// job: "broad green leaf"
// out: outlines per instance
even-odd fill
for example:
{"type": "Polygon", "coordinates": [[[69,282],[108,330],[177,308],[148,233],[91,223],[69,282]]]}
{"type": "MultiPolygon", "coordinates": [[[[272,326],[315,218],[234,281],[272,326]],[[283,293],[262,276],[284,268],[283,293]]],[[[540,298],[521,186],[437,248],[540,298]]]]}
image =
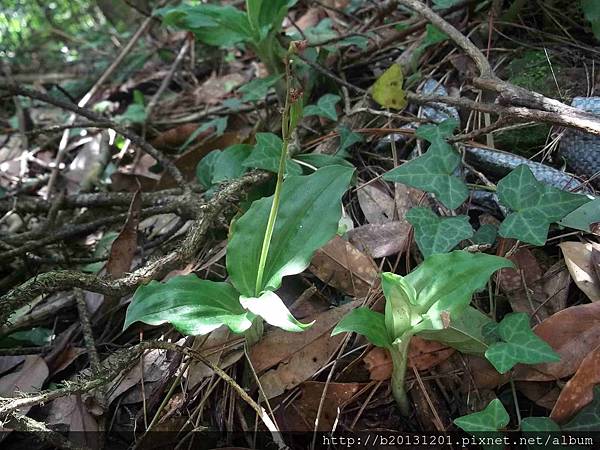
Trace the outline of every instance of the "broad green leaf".
{"type": "MultiPolygon", "coordinates": [[[[556,434],[561,432],[561,428],[558,424],[548,417],[527,417],[522,419],[520,426],[521,435],[525,438],[532,441],[527,443],[527,448],[531,450],[540,450],[549,448],[545,444],[547,438],[549,437],[550,433],[555,434],[556,438],[559,436],[556,434]]],[[[561,450],[568,448],[552,443],[552,449],[561,450]]]]}
{"type": "Polygon", "coordinates": [[[144,123],[146,119],[146,111],[144,105],[133,103],[129,105],[124,113],[115,117],[115,121],[122,123],[144,123]]]}
{"type": "Polygon", "coordinates": [[[214,167],[218,159],[221,152],[220,150],[214,150],[209,153],[200,161],[196,167],[196,178],[201,186],[208,190],[212,186],[212,182],[214,171],[214,167]]]}
{"type": "Polygon", "coordinates": [[[493,322],[489,317],[473,307],[468,306],[466,309],[459,313],[454,317],[450,316],[448,325],[445,329],[420,332],[417,335],[422,338],[439,342],[454,348],[462,353],[483,355],[491,343],[484,335],[483,330],[486,325],[493,322]]]}
{"type": "Polygon", "coordinates": [[[303,154],[295,156],[294,159],[309,165],[318,169],[322,167],[334,165],[341,165],[353,168],[354,166],[349,162],[339,156],[334,155],[322,154],[311,153],[309,154],[303,154]]]}
{"type": "Polygon", "coordinates": [[[497,331],[503,342],[499,342],[492,344],[486,352],[485,356],[496,369],[499,373],[505,373],[514,367],[517,363],[534,364],[560,361],[560,356],[543,340],[533,333],[529,325],[529,316],[524,313],[508,313],[498,326],[497,331]]]}
{"type": "Polygon", "coordinates": [[[275,290],[280,286],[282,277],[302,272],[309,264],[314,252],[328,241],[335,235],[341,215],[341,197],[349,186],[354,170],[347,167],[339,166],[327,166],[308,176],[290,176],[284,181],[281,194],[281,202],[264,271],[263,286],[256,286],[257,273],[262,246],[273,196],[255,201],[247,212],[232,225],[230,242],[227,248],[227,268],[232,281],[242,295],[253,297],[264,290],[275,290]]]}
{"type": "Polygon", "coordinates": [[[17,331],[0,338],[0,348],[11,348],[33,346],[43,346],[49,344],[52,340],[52,336],[54,336],[53,330],[46,328],[35,327],[28,330],[17,331]]]}
{"type": "Polygon", "coordinates": [[[151,325],[158,325],[169,322],[184,335],[204,335],[223,325],[228,326],[234,333],[242,333],[250,327],[254,317],[241,306],[238,293],[235,288],[228,283],[203,280],[191,274],[182,276],[176,276],[163,283],[152,281],[148,284],[139,287],[136,291],[126,313],[124,329],[138,321],[151,325]]]}
{"type": "Polygon", "coordinates": [[[508,215],[502,223],[499,230],[500,235],[507,238],[514,238],[535,245],[544,245],[550,224],[561,219],[590,200],[584,195],[569,193],[537,181],[530,168],[525,165],[520,165],[498,183],[497,192],[500,202],[514,211],[508,215]]]}
{"type": "Polygon", "coordinates": [[[490,224],[483,224],[473,235],[470,240],[475,244],[492,244],[495,242],[497,235],[497,229],[494,225],[490,224]]]}
{"type": "Polygon", "coordinates": [[[290,131],[292,131],[296,128],[298,124],[302,119],[304,115],[304,111],[303,98],[301,94],[299,97],[294,100],[291,104],[290,108],[289,127],[290,131]]]}
{"type": "Polygon", "coordinates": [[[369,38],[365,36],[354,35],[356,36],[350,36],[337,42],[333,45],[325,47],[328,49],[335,50],[336,46],[338,48],[356,45],[360,50],[365,50],[368,48],[369,38]]]}
{"type": "MultiPolygon", "coordinates": [[[[461,205],[468,196],[468,189],[462,180],[452,174],[461,162],[461,157],[448,143],[439,138],[432,138],[431,144],[425,155],[403,164],[387,173],[383,177],[386,181],[400,182],[435,194],[438,199],[448,208],[454,209],[461,205]]],[[[428,137],[431,132],[425,131],[428,137]]],[[[443,133],[443,128],[438,132],[443,133]]]]}
{"type": "Polygon", "coordinates": [[[493,399],[484,410],[455,419],[454,422],[458,427],[467,432],[484,432],[497,431],[507,426],[510,419],[508,414],[502,403],[497,399],[493,399]]]}
{"type": "Polygon", "coordinates": [[[563,431],[574,432],[597,432],[600,428],[600,388],[597,384],[593,389],[594,395],[593,401],[586,406],[571,420],[561,427],[563,431]]]}
{"type": "Polygon", "coordinates": [[[514,267],[513,263],[506,258],[480,253],[470,253],[462,251],[453,251],[453,252],[433,255],[428,258],[412,272],[405,277],[406,281],[415,288],[417,295],[417,311],[424,316],[426,320],[417,326],[416,332],[445,328],[443,316],[447,316],[452,320],[469,305],[473,293],[483,289],[493,273],[500,269],[514,267]]]}
{"type": "Polygon", "coordinates": [[[401,65],[394,63],[377,79],[372,88],[372,95],[374,100],[380,105],[385,108],[391,108],[400,110],[406,107],[407,103],[406,96],[403,87],[404,80],[401,65]]]}
{"type": "Polygon", "coordinates": [[[443,218],[439,217],[428,208],[417,207],[410,209],[406,215],[406,220],[413,225],[415,232],[415,240],[423,256],[427,258],[433,254],[447,252],[453,249],[462,240],[470,238],[473,234],[473,230],[469,222],[469,218],[466,216],[447,217],[443,218]]]}
{"type": "Polygon", "coordinates": [[[416,292],[412,286],[407,283],[404,277],[388,272],[381,275],[382,288],[386,300],[385,307],[385,325],[391,342],[400,337],[412,326],[411,322],[413,314],[412,307],[416,302],[416,292]]]}
{"type": "MultiPolygon", "coordinates": [[[[283,146],[283,142],[281,138],[273,133],[258,133],[256,136],[256,145],[248,157],[243,163],[243,166],[262,169],[277,173],[278,172],[280,159],[283,146]]],[[[286,166],[286,173],[291,174],[301,174],[302,170],[296,162],[288,159],[286,166]]]]}
{"type": "MultiPolygon", "coordinates": [[[[324,42],[334,38],[338,37],[338,33],[332,28],[332,22],[330,18],[324,18],[315,26],[306,28],[304,31],[304,36],[308,41],[310,45],[318,45],[324,42]]],[[[298,39],[302,37],[294,33],[294,37],[298,39]]]]}
{"type": "Polygon", "coordinates": [[[300,332],[310,327],[314,322],[304,324],[296,320],[278,295],[270,291],[265,291],[258,297],[253,298],[241,296],[240,301],[241,305],[257,316],[261,317],[269,324],[290,332],[300,332]]]}
{"type": "Polygon", "coordinates": [[[380,313],[371,310],[365,307],[360,307],[353,310],[344,317],[333,330],[331,334],[333,336],[343,332],[353,332],[365,336],[374,346],[387,348],[391,346],[391,341],[386,330],[384,315],[380,313]]]}
{"type": "Polygon", "coordinates": [[[245,144],[236,144],[228,147],[219,153],[217,158],[214,163],[211,184],[217,184],[229,180],[238,178],[247,170],[243,163],[248,157],[252,150],[252,146],[245,144]]]}
{"type": "Polygon", "coordinates": [[[590,232],[590,226],[591,224],[600,222],[600,198],[596,198],[573,211],[557,223],[563,226],[588,232],[590,232]]]}
{"type": "Polygon", "coordinates": [[[266,97],[270,88],[274,86],[282,77],[284,75],[271,75],[264,78],[258,78],[253,80],[239,88],[238,90],[242,95],[242,102],[254,102],[264,100],[266,97]]]}
{"type": "Polygon", "coordinates": [[[347,150],[356,143],[362,142],[365,140],[361,134],[353,132],[348,126],[344,125],[340,125],[337,129],[340,137],[340,144],[338,149],[336,153],[339,156],[346,157],[348,154],[347,150]]]}
{"type": "Polygon", "coordinates": [[[327,118],[333,121],[337,121],[337,114],[335,105],[341,100],[340,96],[332,94],[326,94],[319,99],[316,105],[309,105],[304,108],[304,116],[306,117],[314,115],[327,118]]]}
{"type": "Polygon", "coordinates": [[[282,20],[286,15],[289,8],[295,4],[297,0],[246,0],[246,6],[248,18],[252,28],[258,32],[260,39],[264,39],[271,29],[278,30],[281,26],[282,20]]]}
{"type": "Polygon", "coordinates": [[[156,14],[162,17],[165,24],[192,31],[200,41],[210,45],[222,47],[230,47],[241,42],[253,40],[254,36],[251,26],[245,13],[240,10],[228,5],[224,6],[207,4],[198,5],[183,5],[162,8],[156,11],[156,14]]]}

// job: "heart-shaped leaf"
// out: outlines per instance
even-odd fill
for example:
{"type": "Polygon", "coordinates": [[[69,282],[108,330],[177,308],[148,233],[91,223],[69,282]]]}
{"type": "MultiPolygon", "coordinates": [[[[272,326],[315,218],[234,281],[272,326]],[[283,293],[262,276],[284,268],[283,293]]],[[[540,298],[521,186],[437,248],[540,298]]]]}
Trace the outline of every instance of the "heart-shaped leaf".
{"type": "Polygon", "coordinates": [[[360,307],[353,310],[344,317],[333,330],[331,334],[333,336],[343,332],[354,332],[364,336],[375,346],[388,348],[392,345],[386,329],[384,315],[380,313],[371,310],[365,307],[360,307]]]}
{"type": "Polygon", "coordinates": [[[234,285],[244,296],[253,297],[265,290],[276,290],[281,284],[282,277],[299,273],[307,268],[314,252],[326,243],[335,235],[341,215],[341,198],[350,183],[354,170],[343,166],[329,166],[320,169],[310,176],[290,176],[284,181],[281,194],[281,201],[264,270],[262,286],[256,286],[257,275],[263,240],[273,199],[273,196],[255,201],[247,212],[233,224],[231,232],[232,237],[227,248],[227,266],[230,277],[234,285]]]}
{"type": "Polygon", "coordinates": [[[474,233],[467,216],[460,216],[440,218],[429,209],[419,207],[417,208],[411,208],[406,215],[406,220],[413,225],[415,232],[415,240],[424,257],[428,257],[433,254],[447,252],[453,249],[462,240],[470,238],[474,233]]]}
{"type": "Polygon", "coordinates": [[[314,321],[308,324],[304,324],[296,320],[285,305],[279,296],[273,292],[266,291],[256,298],[240,296],[240,301],[241,305],[256,315],[262,317],[267,323],[287,331],[294,332],[300,332],[312,326],[314,321]]]}
{"type": "MultiPolygon", "coordinates": [[[[242,164],[246,167],[257,168],[266,170],[277,173],[283,147],[283,142],[281,138],[272,133],[258,133],[256,136],[256,145],[246,160],[242,164]]],[[[288,159],[286,166],[286,173],[298,175],[302,173],[302,170],[298,163],[288,159]]]]}
{"type": "Polygon", "coordinates": [[[150,325],[158,325],[169,322],[180,332],[187,335],[201,335],[206,334],[222,325],[227,325],[234,333],[242,333],[250,327],[254,316],[243,308],[239,300],[239,294],[234,287],[228,283],[203,280],[191,274],[172,278],[163,284],[153,280],[148,284],[139,287],[136,291],[126,313],[124,329],[137,321],[143,322],[150,325]]]}
{"type": "Polygon", "coordinates": [[[319,99],[316,105],[309,105],[304,108],[304,116],[306,117],[314,115],[327,118],[333,121],[337,121],[337,114],[335,105],[341,100],[340,96],[332,94],[326,94],[319,99]]]}
{"type": "Polygon", "coordinates": [[[462,180],[452,175],[462,160],[460,156],[444,139],[432,137],[431,127],[438,127],[436,133],[441,136],[445,135],[444,128],[440,126],[429,126],[422,136],[431,139],[431,144],[425,155],[405,163],[385,174],[383,178],[388,181],[403,183],[434,194],[447,208],[454,209],[464,202],[468,195],[468,189],[462,180]]]}
{"type": "Polygon", "coordinates": [[[569,193],[537,181],[530,168],[525,165],[520,165],[498,183],[497,192],[500,202],[514,211],[508,215],[501,225],[499,230],[500,236],[517,239],[535,245],[544,245],[550,224],[561,219],[590,200],[584,195],[569,193]]]}
{"type": "Polygon", "coordinates": [[[235,179],[241,176],[247,170],[243,163],[251,153],[252,146],[244,144],[237,144],[228,147],[218,154],[218,158],[215,160],[212,172],[212,184],[217,184],[229,180],[235,179]]]}
{"type": "Polygon", "coordinates": [[[355,144],[364,141],[363,135],[352,131],[348,126],[344,125],[340,125],[337,129],[340,137],[340,144],[338,149],[336,153],[338,156],[347,157],[348,154],[347,149],[348,149],[355,144]]]}
{"type": "Polygon", "coordinates": [[[466,432],[484,432],[497,431],[507,426],[510,419],[508,414],[502,403],[497,399],[493,399],[484,410],[475,413],[460,417],[454,420],[455,424],[466,432]]]}
{"type": "Polygon", "coordinates": [[[524,313],[511,313],[506,315],[497,328],[497,333],[503,342],[498,342],[491,345],[485,354],[486,357],[499,373],[505,373],[514,367],[517,363],[535,364],[549,362],[556,362],[560,360],[560,356],[543,340],[533,333],[529,325],[529,316],[524,313]]]}
{"type": "Polygon", "coordinates": [[[404,80],[401,66],[396,63],[390,66],[375,82],[372,89],[372,95],[374,100],[380,105],[385,108],[391,108],[399,110],[403,109],[407,104],[406,96],[403,87],[404,80]]]}

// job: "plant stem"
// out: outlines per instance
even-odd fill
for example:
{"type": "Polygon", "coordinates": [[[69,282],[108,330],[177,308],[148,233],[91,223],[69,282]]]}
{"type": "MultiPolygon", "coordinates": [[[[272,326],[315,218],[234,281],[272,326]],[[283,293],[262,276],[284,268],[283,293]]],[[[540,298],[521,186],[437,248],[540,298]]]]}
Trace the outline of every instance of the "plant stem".
{"type": "Polygon", "coordinates": [[[259,342],[263,334],[264,328],[264,322],[261,316],[257,316],[252,322],[252,324],[250,328],[244,332],[245,339],[248,346],[251,346],[259,342]]]}
{"type": "Polygon", "coordinates": [[[396,340],[389,349],[391,356],[393,365],[393,369],[391,381],[392,392],[401,412],[403,416],[408,416],[410,411],[408,399],[405,387],[405,377],[407,365],[408,349],[412,333],[405,333],[402,337],[396,340]]]}
{"type": "Polygon", "coordinates": [[[259,295],[263,288],[263,279],[266,262],[273,233],[280,202],[281,192],[288,153],[288,148],[291,135],[290,124],[290,108],[291,104],[290,97],[291,88],[290,87],[290,69],[289,60],[290,56],[288,51],[285,62],[286,72],[286,94],[285,105],[282,117],[282,149],[278,169],[276,186],[266,228],[260,256],[255,289],[255,295],[259,295]]]}

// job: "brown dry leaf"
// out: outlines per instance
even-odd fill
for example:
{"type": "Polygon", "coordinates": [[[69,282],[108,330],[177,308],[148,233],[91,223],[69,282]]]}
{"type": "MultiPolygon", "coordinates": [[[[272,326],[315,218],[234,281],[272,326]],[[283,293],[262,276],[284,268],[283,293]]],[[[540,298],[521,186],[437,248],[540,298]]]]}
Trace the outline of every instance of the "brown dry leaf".
{"type": "Polygon", "coordinates": [[[465,365],[474,381],[475,386],[479,389],[485,390],[488,389],[493,389],[509,381],[510,373],[501,374],[490,364],[488,360],[483,357],[474,355],[466,355],[466,363],[465,365]]]}
{"type": "Polygon", "coordinates": [[[26,359],[25,356],[0,356],[0,375],[12,369],[21,363],[26,359]]]}
{"type": "MultiPolygon", "coordinates": [[[[168,153],[173,150],[178,150],[182,145],[186,143],[188,139],[202,124],[197,123],[187,123],[162,132],[151,141],[151,145],[158,149],[168,153]]],[[[210,136],[214,132],[214,128],[210,128],[197,135],[192,144],[200,142],[210,136]]]]}
{"type": "Polygon", "coordinates": [[[295,20],[293,24],[291,24],[286,28],[286,32],[295,32],[299,29],[303,31],[311,27],[318,25],[322,16],[322,9],[317,7],[309,7],[304,14],[295,20]]]}
{"type": "Polygon", "coordinates": [[[357,190],[357,197],[362,211],[367,221],[371,224],[384,224],[392,221],[394,213],[395,205],[394,199],[381,187],[374,184],[368,184],[361,187],[357,190]]]}
{"type": "Polygon", "coordinates": [[[97,434],[100,430],[97,420],[88,410],[83,401],[80,395],[70,395],[70,396],[58,398],[52,402],[49,414],[46,421],[49,425],[59,425],[66,426],[69,431],[69,440],[74,443],[80,446],[93,449],[100,448],[97,434]]]}
{"type": "Polygon", "coordinates": [[[61,351],[57,358],[48,363],[49,369],[53,375],[65,369],[71,364],[80,356],[87,352],[86,348],[82,347],[76,347],[70,344],[62,351],[61,351]]]}
{"type": "Polygon", "coordinates": [[[559,423],[564,423],[568,421],[584,407],[592,401],[594,396],[593,391],[594,386],[600,383],[600,345],[585,357],[575,374],[567,383],[563,388],[551,413],[550,418],[559,423]]]}
{"type": "MultiPolygon", "coordinates": [[[[415,336],[411,340],[409,347],[408,363],[409,367],[413,367],[419,370],[427,370],[439,364],[451,356],[455,350],[435,341],[427,340],[415,336]]],[[[363,358],[363,360],[370,374],[370,379],[376,381],[388,380],[391,376],[393,367],[391,358],[387,349],[375,347],[363,358]]]]}
{"type": "Polygon", "coordinates": [[[214,72],[210,77],[199,86],[193,93],[196,104],[200,104],[213,105],[220,104],[223,98],[236,87],[245,82],[245,78],[239,73],[233,73],[221,76],[217,76],[214,72]]]}
{"type": "Polygon", "coordinates": [[[365,297],[379,276],[377,267],[371,258],[358,250],[339,236],[335,236],[331,241],[315,252],[309,270],[322,281],[348,295],[355,297],[365,297]]]}
{"type": "Polygon", "coordinates": [[[569,242],[564,242],[559,244],[565,258],[566,265],[573,279],[577,285],[588,297],[592,302],[596,302],[600,301],[600,279],[592,259],[592,251],[593,247],[591,243],[569,242]]]}
{"type": "Polygon", "coordinates": [[[376,225],[369,224],[361,226],[349,231],[348,236],[351,243],[358,249],[366,253],[374,258],[381,258],[395,254],[405,249],[410,229],[410,224],[403,221],[395,221],[384,224],[376,225]]]}
{"type": "Polygon", "coordinates": [[[531,382],[525,381],[519,381],[514,384],[518,390],[530,400],[539,406],[551,410],[555,404],[560,394],[560,390],[555,382],[543,382],[535,381],[531,382]]]}
{"type": "Polygon", "coordinates": [[[289,407],[283,413],[286,417],[282,420],[285,420],[286,429],[309,432],[314,430],[314,425],[323,394],[325,394],[323,405],[319,418],[319,423],[316,430],[324,432],[332,430],[335,422],[338,417],[338,411],[342,409],[366,384],[362,383],[342,383],[332,382],[327,385],[323,382],[304,382],[301,386],[302,395],[298,399],[293,402],[293,406],[289,407]],[[289,414],[294,410],[299,417],[294,417],[296,414],[289,414]],[[326,386],[327,388],[326,393],[323,392],[326,386]]]}
{"type": "Polygon", "coordinates": [[[564,378],[573,374],[587,355],[600,344],[600,302],[568,307],[551,316],[535,327],[534,332],[551,346],[561,357],[560,362],[534,365],[517,365],[514,374],[514,380],[535,381],[546,381],[564,378]]]}
{"type": "Polygon", "coordinates": [[[106,273],[114,279],[119,278],[130,270],[137,247],[138,226],[140,218],[140,213],[142,201],[139,189],[133,196],[129,209],[126,221],[122,229],[116,239],[112,243],[108,260],[106,266],[106,273]]]}
{"type": "MultiPolygon", "coordinates": [[[[20,395],[20,393],[30,393],[39,391],[48,377],[49,371],[44,359],[36,355],[26,357],[23,367],[17,372],[8,374],[0,378],[0,397],[6,397],[11,398],[20,395]]],[[[27,407],[18,409],[22,414],[26,414],[31,407],[27,407]]]]}

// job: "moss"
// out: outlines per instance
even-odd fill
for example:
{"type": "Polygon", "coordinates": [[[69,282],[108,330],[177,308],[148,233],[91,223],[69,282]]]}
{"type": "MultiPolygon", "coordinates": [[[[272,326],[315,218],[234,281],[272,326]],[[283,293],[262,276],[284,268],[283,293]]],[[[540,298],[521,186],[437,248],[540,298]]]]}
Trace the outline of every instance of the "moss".
{"type": "Polygon", "coordinates": [[[559,95],[553,75],[552,68],[557,78],[564,69],[554,62],[551,70],[547,57],[543,51],[530,51],[524,53],[522,57],[517,58],[510,62],[507,68],[509,80],[512,83],[527,89],[535,91],[549,97],[558,97],[559,95]]]}
{"type": "Polygon", "coordinates": [[[545,145],[547,137],[551,127],[546,124],[536,124],[531,126],[509,131],[497,133],[495,136],[495,143],[499,149],[521,155],[521,156],[530,157],[537,152],[545,145]]]}

